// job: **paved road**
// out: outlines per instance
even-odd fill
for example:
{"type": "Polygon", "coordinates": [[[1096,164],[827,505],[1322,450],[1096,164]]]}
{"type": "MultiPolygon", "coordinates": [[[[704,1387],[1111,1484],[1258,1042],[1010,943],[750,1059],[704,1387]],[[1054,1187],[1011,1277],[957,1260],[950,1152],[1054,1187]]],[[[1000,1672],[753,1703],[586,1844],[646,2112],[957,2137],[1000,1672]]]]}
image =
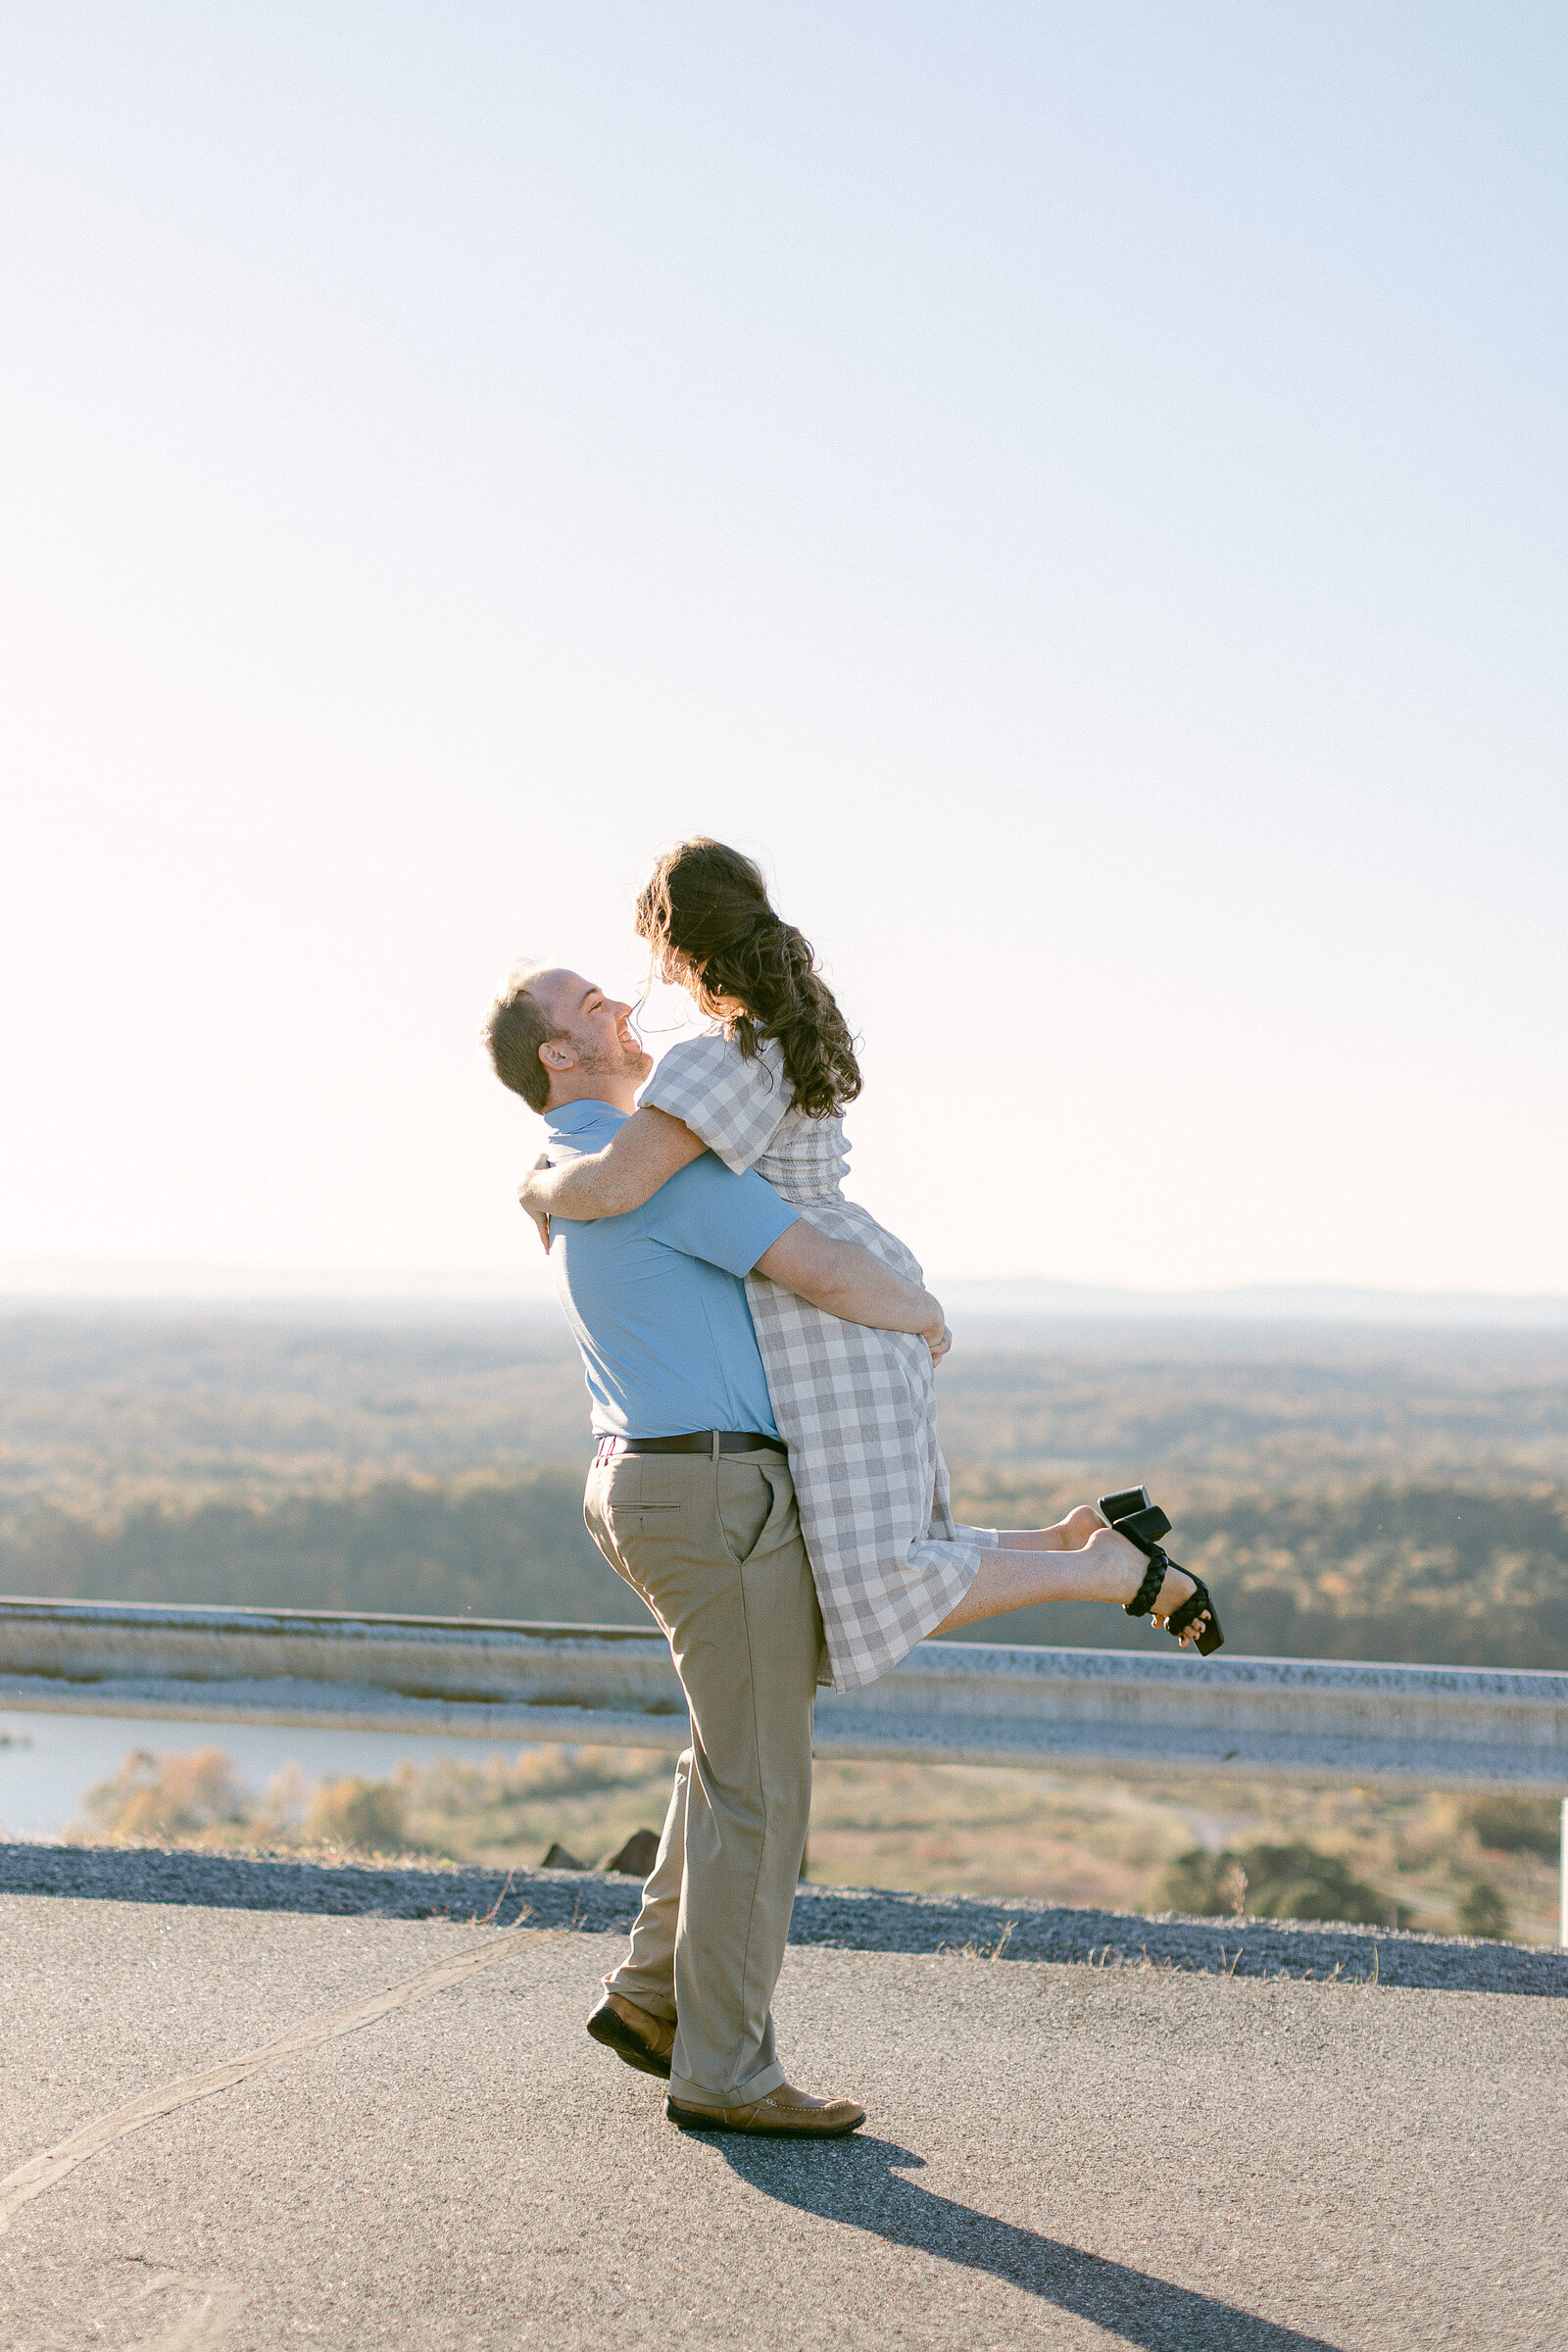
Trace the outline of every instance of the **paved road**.
{"type": "Polygon", "coordinates": [[[657,2087],[585,2039],[580,2022],[618,1935],[9,1894],[0,1902],[0,2302],[5,2352],[274,2352],[295,2342],[345,2352],[396,2347],[925,2347],[1146,2346],[1152,2352],[1388,2352],[1560,2346],[1568,2332],[1568,2004],[1553,1998],[882,1951],[792,1947],[778,2002],[785,2052],[808,2086],[852,2088],[871,2109],[863,2134],[818,2149],[681,2137],[663,2120],[657,2087]],[[185,2102],[129,2132],[90,2133],[98,2120],[160,2089],[185,2102]],[[189,2097],[192,2076],[249,2056],[211,2096],[189,2097]]]}

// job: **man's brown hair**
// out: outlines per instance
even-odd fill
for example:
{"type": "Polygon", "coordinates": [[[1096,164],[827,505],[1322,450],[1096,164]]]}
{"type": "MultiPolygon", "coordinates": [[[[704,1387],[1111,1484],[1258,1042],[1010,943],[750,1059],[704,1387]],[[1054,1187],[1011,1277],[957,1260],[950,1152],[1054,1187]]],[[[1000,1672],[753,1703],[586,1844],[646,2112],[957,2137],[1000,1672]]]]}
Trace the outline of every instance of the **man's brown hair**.
{"type": "Polygon", "coordinates": [[[532,965],[514,973],[491,1008],[482,1033],[496,1076],[539,1113],[547,1109],[552,1078],[538,1056],[542,1045],[567,1035],[566,1028],[547,1014],[542,1004],[530,992],[529,984],[546,966],[532,965]]]}

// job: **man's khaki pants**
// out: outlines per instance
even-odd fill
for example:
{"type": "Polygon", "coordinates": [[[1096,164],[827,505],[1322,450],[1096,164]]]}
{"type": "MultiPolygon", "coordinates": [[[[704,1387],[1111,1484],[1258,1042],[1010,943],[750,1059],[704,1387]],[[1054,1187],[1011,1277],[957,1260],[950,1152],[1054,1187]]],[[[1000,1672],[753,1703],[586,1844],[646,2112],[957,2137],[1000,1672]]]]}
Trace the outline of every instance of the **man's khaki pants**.
{"type": "Polygon", "coordinates": [[[775,2053],[771,2008],[809,1824],[812,1713],[823,1631],[785,1455],[760,1449],[741,1455],[626,1454],[594,1464],[585,1494],[585,1524],[612,1567],[643,1596],[667,1638],[691,1714],[692,1745],[679,1759],[671,1801],[626,1961],[606,1980],[608,1987],[656,2017],[677,2021],[669,2092],[694,2104],[724,2105],[760,2098],[786,2079],[775,2053]]]}

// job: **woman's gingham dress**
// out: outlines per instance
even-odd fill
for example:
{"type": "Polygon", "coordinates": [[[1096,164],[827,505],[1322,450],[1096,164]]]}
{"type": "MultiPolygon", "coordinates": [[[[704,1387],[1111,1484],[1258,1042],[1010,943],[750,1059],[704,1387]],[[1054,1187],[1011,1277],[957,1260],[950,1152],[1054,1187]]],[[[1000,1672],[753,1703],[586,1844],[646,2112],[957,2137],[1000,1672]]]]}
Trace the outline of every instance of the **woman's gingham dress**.
{"type": "MultiPolygon", "coordinates": [[[[788,1446],[802,1527],[814,1575],[827,1643],[826,1681],[846,1691],[868,1684],[893,1667],[951,1611],[977,1575],[981,1548],[998,1541],[995,1532],[956,1526],[951,1513],[948,1471],[937,1441],[933,1365],[924,1340],[845,1322],[753,1273],[746,1287],[778,1429],[788,1446]]],[[[920,1266],[906,1247],[840,1192],[849,1152],[839,1117],[814,1118],[796,1111],[777,1044],[765,1040],[752,1061],[725,1036],[716,1034],[673,1046],[643,1090],[639,1102],[682,1120],[734,1171],[755,1169],[812,1224],[833,1238],[858,1243],[913,1282],[922,1281],[920,1266]]]]}

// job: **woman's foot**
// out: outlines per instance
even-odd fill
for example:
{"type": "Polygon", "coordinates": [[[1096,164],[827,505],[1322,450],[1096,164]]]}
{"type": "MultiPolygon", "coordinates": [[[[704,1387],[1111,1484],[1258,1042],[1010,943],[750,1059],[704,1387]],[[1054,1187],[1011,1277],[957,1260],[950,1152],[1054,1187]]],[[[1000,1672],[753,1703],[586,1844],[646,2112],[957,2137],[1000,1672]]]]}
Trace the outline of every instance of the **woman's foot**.
{"type": "MultiPolygon", "coordinates": [[[[1119,1536],[1100,1519],[1099,1531],[1088,1538],[1084,1548],[1094,1555],[1103,1555],[1106,1567],[1119,1589],[1104,1595],[1124,1605],[1136,1597],[1150,1564],[1146,1556],[1124,1537],[1119,1536]]],[[[1152,1608],[1153,1622],[1163,1630],[1167,1621],[1197,1590],[1197,1580],[1180,1568],[1169,1565],[1152,1608]]],[[[1202,1609],[1177,1638],[1181,1646],[1190,1646],[1206,1631],[1210,1612],[1202,1609]]]]}
{"type": "MultiPolygon", "coordinates": [[[[1152,1613],[1154,1623],[1162,1630],[1166,1629],[1168,1619],[1197,1592],[1197,1579],[1175,1566],[1169,1566],[1152,1613]]],[[[1205,1608],[1200,1610],[1186,1628],[1175,1637],[1182,1647],[1194,1645],[1207,1630],[1211,1613],[1205,1608]]]]}

